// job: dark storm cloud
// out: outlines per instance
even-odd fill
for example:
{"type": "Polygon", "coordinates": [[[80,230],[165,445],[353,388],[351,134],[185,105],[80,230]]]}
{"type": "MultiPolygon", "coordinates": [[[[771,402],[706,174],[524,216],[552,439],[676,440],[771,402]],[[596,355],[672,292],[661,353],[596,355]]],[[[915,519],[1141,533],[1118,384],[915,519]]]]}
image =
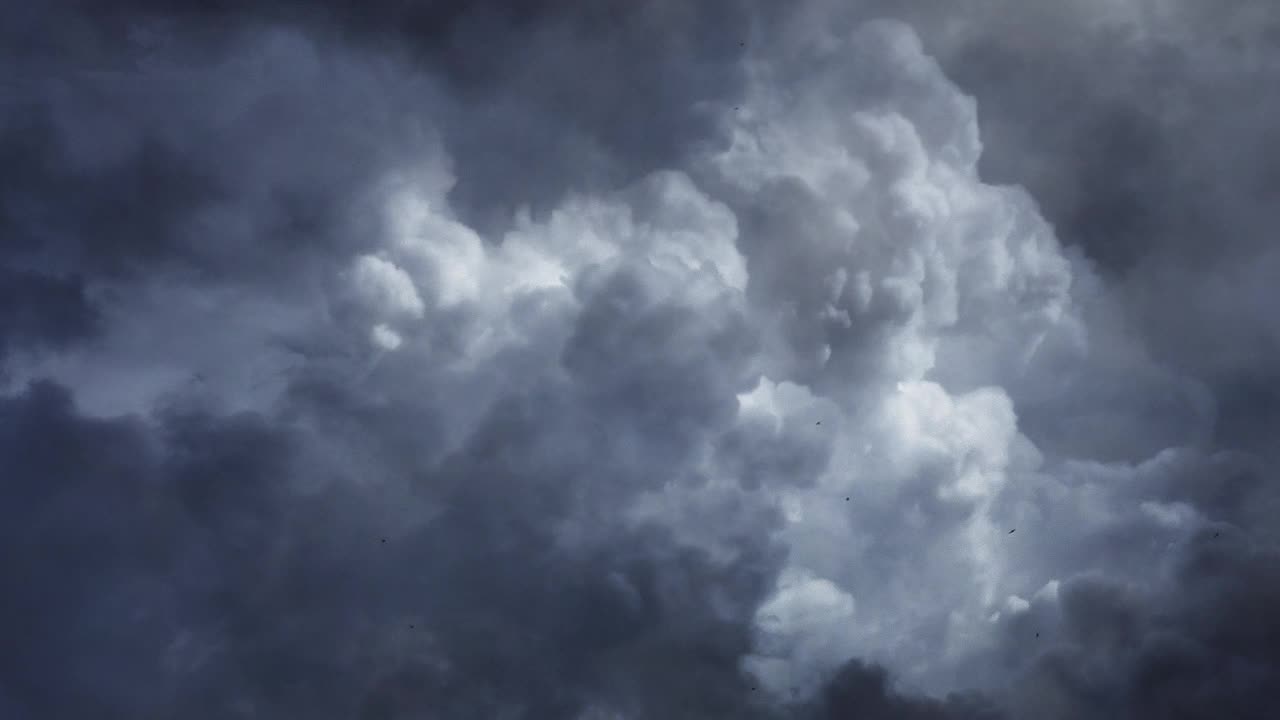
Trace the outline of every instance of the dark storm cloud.
{"type": "MultiPolygon", "coordinates": [[[[327,52],[296,33],[280,30],[249,33],[201,53],[185,53],[179,35],[147,64],[123,48],[107,55],[128,61],[109,68],[71,52],[27,57],[17,43],[9,46],[0,152],[4,157],[0,258],[7,268],[2,280],[7,293],[40,291],[54,301],[6,312],[3,331],[33,340],[63,343],[92,335],[104,310],[125,289],[175,281],[191,287],[252,285],[286,295],[302,290],[287,269],[339,261],[345,248],[367,246],[377,234],[349,209],[358,203],[363,188],[400,153],[425,152],[430,139],[416,134],[421,104],[410,101],[413,78],[394,77],[357,58],[328,63],[327,52]],[[372,105],[359,96],[374,92],[380,100],[372,105]]],[[[90,22],[94,16],[76,17],[54,28],[90,22]]]]}
{"type": "MultiPolygon", "coordinates": [[[[68,274],[146,273],[176,265],[199,278],[257,268],[278,281],[281,264],[321,261],[334,250],[372,242],[375,228],[341,225],[345,210],[377,174],[427,152],[422,127],[438,128],[454,157],[456,181],[450,199],[466,219],[498,230],[519,205],[546,209],[568,189],[620,185],[673,162],[695,145],[716,141],[714,119],[703,105],[732,96],[742,87],[740,59],[755,19],[746,2],[728,1],[691,7],[669,2],[581,6],[558,3],[196,3],[156,2],[15,4],[5,37],[4,122],[0,127],[4,198],[0,216],[6,263],[27,267],[22,282],[66,285],[68,274]]],[[[93,309],[84,307],[74,325],[89,328],[93,309]]]]}
{"type": "Polygon", "coordinates": [[[815,719],[830,720],[861,718],[868,720],[999,720],[1006,716],[989,700],[977,695],[956,694],[941,701],[904,695],[893,688],[889,676],[883,668],[872,666],[852,660],[835,675],[819,700],[815,719]]]}
{"type": "Polygon", "coordinates": [[[78,416],[64,388],[42,383],[4,401],[6,575],[4,684],[11,701],[37,717],[76,716],[90,711],[109,718],[178,713],[188,717],[232,717],[301,712],[317,717],[398,717],[428,710],[446,717],[519,711],[523,717],[569,717],[589,703],[608,701],[630,712],[670,717],[745,716],[750,698],[736,660],[751,647],[746,622],[776,563],[767,547],[749,549],[727,567],[675,544],[659,529],[622,532],[588,529],[589,541],[566,547],[556,537],[578,501],[597,503],[591,513],[602,520],[625,496],[627,471],[544,445],[565,430],[547,429],[545,421],[590,423],[592,417],[547,394],[500,403],[465,447],[445,459],[439,470],[412,478],[407,501],[442,512],[434,521],[409,527],[375,522],[390,490],[356,493],[358,478],[326,478],[312,438],[294,424],[263,416],[216,417],[175,409],[154,424],[138,420],[90,420],[78,416]]]}
{"type": "Polygon", "coordinates": [[[1019,716],[1053,718],[1137,718],[1162,717],[1195,719],[1218,717],[1263,718],[1272,715],[1271,691],[1280,674],[1276,661],[1277,627],[1269,607],[1276,601],[1278,560],[1273,545],[1257,546],[1238,530],[1222,526],[1201,530],[1173,554],[1164,583],[1146,590],[1097,576],[1077,578],[1061,586],[1056,600],[1033,604],[1030,616],[1020,619],[1009,639],[1025,651],[1029,646],[1036,657],[1009,696],[1019,716]]]}
{"type": "MultiPolygon", "coordinates": [[[[715,123],[705,104],[735,97],[744,83],[740,60],[749,45],[783,10],[769,3],[729,0],[690,4],[665,1],[636,3],[614,0],[598,3],[427,0],[423,2],[234,2],[200,3],[138,0],[101,7],[91,3],[40,18],[67,33],[66,41],[138,59],[163,50],[175,29],[216,47],[247,27],[282,24],[309,29],[325,42],[347,43],[366,51],[404,55],[447,85],[458,105],[436,107],[433,112],[459,165],[454,200],[469,219],[500,229],[508,212],[525,203],[545,209],[566,189],[622,184],[671,164],[694,145],[715,141],[715,123]],[[536,182],[512,169],[537,170],[536,182]]],[[[43,47],[44,53],[60,53],[60,47],[43,47]]]]}
{"type": "MultiPolygon", "coordinates": [[[[196,387],[162,400],[146,417],[94,419],[79,413],[67,389],[43,381],[4,400],[7,573],[15,583],[5,597],[4,699],[18,713],[51,718],[81,715],[227,717],[302,713],[315,717],[496,716],[573,717],[591,706],[650,716],[750,716],[757,711],[737,662],[750,648],[750,616],[779,562],[764,536],[742,537],[735,560],[711,559],[658,527],[623,529],[620,514],[631,494],[678,479],[697,480],[689,465],[692,442],[729,421],[748,334],[732,307],[708,334],[695,309],[667,301],[662,288],[623,269],[582,292],[588,310],[567,335],[564,363],[573,384],[538,381],[511,389],[499,370],[472,428],[447,428],[466,412],[441,413],[450,381],[393,359],[366,369],[361,357],[322,349],[343,342],[328,328],[304,327],[289,343],[283,408],[226,415],[196,387]],[[400,403],[367,397],[370,384],[397,392],[400,403]],[[422,404],[411,388],[438,396],[422,404]]],[[[684,114],[710,89],[657,82],[688,58],[672,50],[655,76],[577,85],[569,71],[595,64],[626,71],[627,43],[554,12],[541,22],[542,41],[506,28],[506,13],[440,12],[467,17],[436,30],[434,15],[401,18],[369,6],[259,14],[257,6],[194,11],[151,5],[28,16],[31,31],[52,19],[62,33],[7,45],[34,75],[14,85],[7,108],[4,239],[7,344],[62,346],[102,328],[79,280],[86,277],[109,307],[112,338],[139,321],[156,333],[164,320],[233,294],[271,314],[264,297],[304,298],[319,272],[381,242],[384,226],[360,200],[377,173],[437,159],[422,120],[473,135],[453,141],[463,182],[493,187],[484,202],[503,207],[498,171],[532,200],[555,198],[591,158],[572,147],[587,141],[624,149],[627,179],[698,137],[684,114]],[[501,68],[526,67],[525,90],[486,87],[500,79],[455,75],[493,52],[471,47],[467,32],[508,44],[501,68]],[[510,172],[519,150],[535,153],[536,185],[510,172]],[[570,41],[593,43],[610,61],[567,51],[570,41]],[[382,65],[376,56],[388,36],[407,46],[382,65]],[[330,36],[340,28],[360,35],[349,45],[330,36]],[[559,176],[540,160],[565,162],[559,176]],[[654,96],[624,104],[621,93],[654,96]],[[64,57],[59,42],[80,43],[64,57]]],[[[176,328],[160,341],[181,344],[211,333],[214,357],[236,351],[214,315],[203,329],[176,328]]],[[[125,337],[125,354],[159,366],[172,349],[125,337]]],[[[655,5],[650,27],[626,32],[680,44],[655,5]]],[[[740,45],[722,37],[723,70],[740,45]]],[[[524,375],[519,354],[508,362],[514,378],[524,375]]],[[[243,336],[252,318],[230,317],[243,336]]]]}
{"type": "Polygon", "coordinates": [[[991,180],[1026,185],[1067,244],[1078,246],[1117,282],[1124,309],[1160,362],[1204,379],[1224,401],[1217,440],[1228,445],[1270,451],[1249,427],[1262,422],[1272,428],[1276,407],[1269,390],[1278,380],[1271,370],[1280,351],[1270,289],[1279,260],[1275,247],[1280,169],[1274,118],[1280,110],[1280,95],[1271,90],[1280,78],[1280,14],[1272,2],[1241,0],[1206,8],[1195,2],[1176,2],[1117,5],[1135,11],[1130,17],[1094,18],[1087,11],[1043,13],[1034,7],[1013,9],[997,30],[974,29],[957,41],[938,36],[942,60],[959,85],[975,95],[983,112],[984,171],[991,180]],[[1241,386],[1254,389],[1244,401],[1241,386]]]}
{"type": "MultiPolygon", "coordinates": [[[[1110,280],[1124,312],[1157,362],[1200,379],[1213,403],[1211,445],[1255,454],[1225,453],[1181,471],[1168,464],[1145,480],[1162,486],[1152,494],[1194,508],[1210,521],[1178,548],[1168,582],[1125,596],[1114,581],[1096,579],[1063,588],[1061,643],[1037,662],[1021,698],[1021,712],[1033,717],[1265,717],[1272,713],[1268,695],[1280,664],[1280,644],[1262,606],[1275,601],[1276,535],[1264,517],[1280,500],[1275,467],[1277,360],[1274,277],[1277,175],[1275,120],[1280,96],[1270,90],[1280,79],[1279,12],[1273,3],[1244,0],[1207,7],[1188,2],[1155,3],[1129,23],[1068,11],[1051,24],[1033,6],[1006,13],[1007,25],[932,38],[953,78],[977,98],[983,119],[984,173],[993,180],[1025,184],[1066,243],[1080,246],[1110,280]]],[[[1096,551],[1119,557],[1137,537],[1119,535],[1096,551]]],[[[1019,633],[1017,643],[1031,643],[1028,633],[1019,633]]]]}
{"type": "Polygon", "coordinates": [[[1212,23],[1186,2],[1128,34],[1093,22],[1096,4],[862,3],[843,8],[751,2],[131,2],[5,3],[0,91],[0,467],[0,575],[0,713],[20,717],[166,717],[889,718],[1260,717],[1277,673],[1275,479],[1264,457],[1275,411],[1271,158],[1275,13],[1260,2],[1232,2],[1212,23]],[[911,21],[942,72],[903,27],[854,25],[882,13],[911,21]],[[1090,263],[1059,251],[1037,208],[1090,263]],[[1030,196],[980,185],[973,164],[989,179],[1026,184],[1030,196]]]}
{"type": "Polygon", "coordinates": [[[76,277],[62,277],[6,269],[0,272],[0,305],[5,309],[0,312],[0,358],[11,344],[30,348],[51,347],[56,348],[91,335],[97,325],[97,317],[81,282],[76,277]]]}
{"type": "MultiPolygon", "coordinates": [[[[751,698],[736,663],[750,649],[749,616],[777,564],[764,544],[725,566],[671,540],[663,529],[620,531],[609,523],[630,492],[683,473],[688,433],[723,416],[735,381],[701,370],[696,327],[688,358],[638,344],[609,323],[636,317],[648,340],[678,339],[691,311],[662,304],[620,274],[573,339],[565,363],[583,384],[580,402],[562,390],[512,394],[485,413],[464,448],[447,453],[440,419],[408,402],[388,408],[349,391],[347,368],[306,349],[285,413],[222,415],[186,401],[149,419],[90,419],[79,414],[66,390],[43,382],[4,400],[5,546],[3,697],[18,716],[227,717],[302,713],[314,717],[490,716],[571,717],[594,703],[652,716],[748,716],[751,698]],[[597,415],[639,419],[576,457],[561,442],[592,435],[597,415]],[[601,523],[582,544],[565,545],[556,538],[582,503],[601,523]],[[652,403],[651,413],[626,414],[627,402],[652,403]],[[648,352],[656,362],[610,367],[648,352]],[[396,501],[436,521],[414,520],[396,501]],[[643,459],[668,457],[666,469],[643,459]]],[[[390,4],[178,7],[164,2],[17,10],[8,31],[4,147],[4,342],[29,351],[38,343],[59,347],[101,329],[81,280],[121,293],[177,278],[197,292],[227,286],[245,292],[289,295],[308,282],[308,272],[376,242],[382,228],[352,209],[376,172],[430,158],[418,118],[444,127],[462,169],[460,191],[480,210],[554,198],[592,161],[583,144],[621,148],[626,180],[699,138],[693,100],[721,92],[739,43],[715,32],[714,48],[681,35],[719,30],[706,19],[661,33],[674,6],[638,10],[650,22],[618,25],[549,8],[522,10],[441,4],[403,14],[390,4]],[[653,75],[626,77],[633,45],[657,40],[653,75]],[[390,38],[422,73],[370,61],[390,38]],[[710,53],[705,81],[696,81],[689,53],[710,53]],[[522,165],[538,171],[536,184],[509,171],[522,165]],[[596,82],[581,81],[590,66],[601,70],[596,82]],[[677,70],[689,83],[662,83],[677,70]]],[[[391,364],[376,375],[402,387],[411,368],[391,364]]]]}

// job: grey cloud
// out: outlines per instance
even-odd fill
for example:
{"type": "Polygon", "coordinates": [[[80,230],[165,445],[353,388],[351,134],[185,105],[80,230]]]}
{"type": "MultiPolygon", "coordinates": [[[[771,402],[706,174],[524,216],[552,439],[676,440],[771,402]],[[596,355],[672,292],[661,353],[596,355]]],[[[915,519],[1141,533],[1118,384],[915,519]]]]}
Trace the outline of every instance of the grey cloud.
{"type": "Polygon", "coordinates": [[[0,316],[0,357],[11,346],[58,348],[92,335],[97,329],[99,319],[87,296],[82,282],[76,277],[62,277],[6,269],[0,277],[0,303],[5,309],[0,316]]]}
{"type": "Polygon", "coordinates": [[[0,460],[6,589],[0,593],[0,711],[19,717],[246,717],[861,717],[1209,717],[1213,707],[1260,718],[1277,665],[1274,601],[1271,351],[1266,141],[1273,102],[1251,89],[1275,72],[1263,4],[1234,2],[1217,25],[1176,1],[1122,33],[1097,3],[857,3],[603,3],[188,3],[144,1],[5,7],[0,192],[0,460]],[[900,15],[920,34],[892,24],[859,25],[875,15],[900,15]]]}
{"type": "MultiPolygon", "coordinates": [[[[1269,713],[1265,687],[1274,680],[1277,647],[1268,621],[1251,605],[1270,596],[1273,533],[1261,516],[1275,506],[1273,374],[1275,355],[1267,276],[1275,261],[1270,241],[1274,204],[1265,201],[1275,173],[1273,138],[1274,96],[1261,89],[1273,85],[1278,66],[1274,32],[1280,17],[1268,2],[1228,2],[1210,14],[1193,2],[1151,3],[1154,14],[1130,29],[1095,20],[1087,11],[1066,12],[1067,22],[1038,22],[1034,11],[1006,13],[1023,23],[1012,33],[978,30],[959,43],[939,32],[933,43],[954,79],[977,97],[983,120],[984,172],[994,179],[1025,184],[1066,243],[1079,245],[1110,279],[1108,291],[1121,298],[1115,312],[1126,317],[1155,361],[1198,380],[1212,407],[1191,413],[1210,420],[1208,431],[1193,430],[1194,444],[1249,452],[1223,452],[1203,458],[1169,457],[1152,467],[1132,492],[1184,504],[1204,517],[1189,540],[1181,532],[1157,541],[1132,523],[1127,534],[1119,524],[1093,553],[1118,561],[1143,542],[1174,543],[1175,578],[1133,599],[1076,598],[1075,615],[1125,614],[1136,622],[1136,635],[1122,652],[1107,651],[1077,628],[1067,633],[1077,649],[1051,655],[1034,672],[1024,712],[1040,717],[1262,717],[1269,713]]],[[[1145,425],[1157,428],[1176,414],[1171,407],[1145,425]]],[[[1175,392],[1148,394],[1169,403],[1175,392]]]]}
{"type": "Polygon", "coordinates": [[[583,412],[543,395],[498,404],[467,446],[445,458],[439,470],[358,490],[361,478],[327,476],[312,438],[267,416],[211,417],[177,410],[154,428],[140,420],[95,421],[77,417],[65,389],[42,384],[6,401],[6,507],[18,514],[8,518],[6,574],[15,580],[6,600],[5,689],[36,717],[98,712],[126,718],[149,713],[249,717],[264,712],[307,712],[319,717],[396,717],[428,708],[458,714],[517,711],[527,717],[567,717],[590,698],[608,700],[643,714],[718,716],[750,701],[736,659],[750,647],[745,619],[769,577],[772,551],[762,546],[726,566],[673,543],[659,530],[622,531],[606,522],[634,471],[566,456],[566,447],[544,447],[560,433],[542,424],[549,416],[589,422],[583,412]],[[564,546],[556,538],[583,502],[591,513],[579,544],[564,546]],[[430,522],[395,523],[394,498],[417,505],[430,522]]]}
{"type": "Polygon", "coordinates": [[[19,12],[6,49],[11,60],[2,140],[6,158],[5,255],[15,263],[39,263],[37,281],[55,282],[69,273],[153,273],[161,263],[202,278],[257,269],[278,283],[284,269],[371,242],[378,232],[345,210],[379,173],[432,156],[428,126],[443,134],[456,161],[451,202],[466,218],[500,230],[518,205],[547,209],[569,189],[628,183],[651,170],[674,164],[692,146],[715,139],[713,117],[697,105],[723,98],[740,86],[741,37],[751,30],[751,17],[734,2],[688,10],[671,3],[621,4],[586,12],[559,4],[362,3],[296,4],[140,2],[92,7],[67,2],[19,12]],[[631,47],[655,42],[649,63],[630,63],[631,47]]]}
{"type": "Polygon", "coordinates": [[[1274,126],[1275,94],[1267,91],[1280,69],[1275,39],[1280,17],[1269,2],[1227,2],[1210,14],[1194,2],[1149,3],[1149,14],[1129,23],[1096,21],[1083,4],[1079,12],[1063,11],[1054,22],[1043,21],[1034,10],[1006,8],[1017,29],[1007,33],[978,29],[958,43],[938,35],[944,65],[983,108],[984,172],[994,180],[1027,185],[1067,244],[1078,245],[1117,281],[1115,291],[1124,296],[1122,310],[1160,361],[1212,384],[1215,394],[1234,398],[1220,420],[1217,442],[1267,452],[1266,444],[1250,437],[1249,425],[1266,421],[1272,411],[1261,392],[1254,402],[1241,402],[1233,389],[1244,382],[1260,388],[1274,384],[1275,330],[1267,288],[1276,260],[1270,237],[1276,221],[1273,201],[1276,171],[1274,126]]]}
{"type": "Polygon", "coordinates": [[[14,333],[65,341],[92,336],[104,315],[118,314],[121,297],[136,288],[173,283],[204,288],[251,285],[285,296],[309,290],[297,268],[331,263],[335,252],[373,242],[378,229],[362,223],[357,206],[372,169],[387,169],[389,143],[430,155],[429,138],[415,138],[415,112],[391,98],[407,103],[414,80],[403,74],[391,80],[371,64],[349,56],[331,65],[314,43],[293,32],[257,33],[245,41],[195,60],[170,51],[152,66],[113,71],[55,62],[14,84],[2,141],[7,157],[2,225],[6,286],[42,288],[51,295],[43,310],[13,315],[14,333]],[[379,103],[365,103],[360,94],[378,92],[379,103]],[[329,153],[312,153],[312,147],[329,147],[329,153]]]}
{"type": "Polygon", "coordinates": [[[1062,585],[1059,596],[1031,627],[1042,630],[1034,637],[1027,627],[1018,632],[1018,644],[1037,648],[1035,661],[1017,683],[1010,701],[1021,715],[1052,718],[1095,717],[1136,718],[1155,717],[1206,718],[1226,715],[1256,719],[1270,715],[1269,689],[1276,680],[1275,625],[1265,607],[1274,600],[1276,560],[1271,549],[1243,546],[1240,532],[1205,529],[1177,550],[1166,585],[1143,591],[1097,577],[1083,577],[1062,585]]]}
{"type": "Polygon", "coordinates": [[[854,661],[841,668],[824,692],[814,717],[832,720],[851,718],[921,720],[998,720],[1005,716],[996,704],[980,695],[966,694],[953,695],[942,701],[909,696],[896,691],[884,669],[854,661]]]}
{"type": "Polygon", "coordinates": [[[160,28],[192,28],[203,34],[235,32],[248,25],[290,23],[313,29],[322,38],[352,43],[367,50],[410,57],[451,89],[452,102],[435,108],[435,116],[461,168],[453,200],[471,222],[501,230],[507,213],[524,204],[548,210],[566,189],[628,184],[645,173],[673,165],[695,145],[716,140],[714,118],[703,105],[736,96],[743,83],[740,61],[745,49],[784,10],[751,0],[721,0],[693,5],[665,1],[592,3],[431,0],[423,2],[291,2],[247,3],[128,2],[114,12],[84,11],[80,19],[100,37],[118,34],[122,26],[150,18],[166,21],[160,28]],[[537,182],[511,170],[516,167],[538,170],[537,182]]]}

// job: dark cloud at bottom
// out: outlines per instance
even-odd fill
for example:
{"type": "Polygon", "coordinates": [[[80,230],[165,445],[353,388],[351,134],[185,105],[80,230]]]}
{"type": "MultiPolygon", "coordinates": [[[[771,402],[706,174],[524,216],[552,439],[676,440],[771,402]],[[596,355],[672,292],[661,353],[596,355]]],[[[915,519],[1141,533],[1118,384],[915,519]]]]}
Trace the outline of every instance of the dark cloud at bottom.
{"type": "Polygon", "coordinates": [[[720,568],[655,530],[611,537],[592,547],[555,548],[552,488],[503,484],[491,460],[463,455],[454,460],[456,479],[426,478],[456,488],[435,499],[450,508],[428,527],[383,527],[358,510],[369,498],[335,487],[301,494],[294,486],[308,440],[261,416],[172,415],[160,429],[140,420],[93,420],[79,416],[64,389],[44,382],[3,402],[5,592],[2,611],[6,643],[0,680],[7,703],[33,717],[247,717],[299,713],[314,717],[500,716],[517,708],[523,717],[570,717],[601,697],[666,717],[745,716],[751,697],[736,660],[750,648],[744,617],[765,589],[774,562],[767,547],[720,568]],[[738,614],[722,618],[706,602],[717,592],[734,599],[738,614]]]}

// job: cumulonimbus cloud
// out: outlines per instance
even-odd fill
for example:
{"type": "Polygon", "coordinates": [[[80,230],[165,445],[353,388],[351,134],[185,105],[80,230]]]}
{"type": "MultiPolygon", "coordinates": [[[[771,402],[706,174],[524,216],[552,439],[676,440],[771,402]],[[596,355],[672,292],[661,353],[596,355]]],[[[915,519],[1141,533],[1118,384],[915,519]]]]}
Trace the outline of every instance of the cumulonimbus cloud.
{"type": "Polygon", "coordinates": [[[0,310],[6,391],[0,403],[2,570],[13,582],[0,599],[0,709],[16,717],[268,717],[1054,717],[1206,717],[1213,706],[1253,718],[1276,676],[1274,537],[1265,528],[1273,502],[1258,455],[1214,441],[1216,387],[1154,357],[1129,324],[1127,291],[1052,226],[1028,191],[984,181],[981,106],[947,77],[955,46],[934,60],[910,25],[882,20],[845,32],[824,3],[810,3],[760,41],[766,10],[735,2],[715,3],[733,22],[717,36],[701,11],[654,1],[618,27],[550,5],[529,15],[444,13],[440,32],[422,35],[388,6],[329,4],[353,37],[318,11],[228,9],[193,15],[160,2],[102,15],[47,12],[94,35],[122,18],[137,34],[122,48],[85,42],[81,56],[57,60],[6,35],[12,57],[57,70],[57,78],[14,85],[19,102],[0,142],[26,180],[4,207],[1,290],[33,310],[0,310]],[[464,78],[440,74],[479,51],[449,43],[514,35],[524,71],[464,78]],[[655,27],[695,73],[682,80],[661,60],[632,68],[615,56],[655,27]],[[549,87],[582,91],[581,108],[534,81],[582,64],[579,81],[558,73],[549,87]],[[611,113],[651,111],[664,140],[640,140],[645,123],[611,113]],[[591,61],[619,63],[616,84],[588,72],[591,61]],[[578,47],[550,41],[608,27],[578,47]]]}

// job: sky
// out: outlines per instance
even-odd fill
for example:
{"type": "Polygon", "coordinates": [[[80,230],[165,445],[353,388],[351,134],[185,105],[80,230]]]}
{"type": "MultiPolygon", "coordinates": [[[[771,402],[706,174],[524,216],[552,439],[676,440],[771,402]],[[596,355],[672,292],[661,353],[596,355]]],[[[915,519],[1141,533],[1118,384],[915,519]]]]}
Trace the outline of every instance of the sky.
{"type": "Polygon", "coordinates": [[[1280,315],[1280,6],[1269,0],[702,0],[357,1],[0,0],[0,683],[0,717],[16,720],[209,718],[635,720],[1008,720],[1269,718],[1280,677],[1280,315]]]}

